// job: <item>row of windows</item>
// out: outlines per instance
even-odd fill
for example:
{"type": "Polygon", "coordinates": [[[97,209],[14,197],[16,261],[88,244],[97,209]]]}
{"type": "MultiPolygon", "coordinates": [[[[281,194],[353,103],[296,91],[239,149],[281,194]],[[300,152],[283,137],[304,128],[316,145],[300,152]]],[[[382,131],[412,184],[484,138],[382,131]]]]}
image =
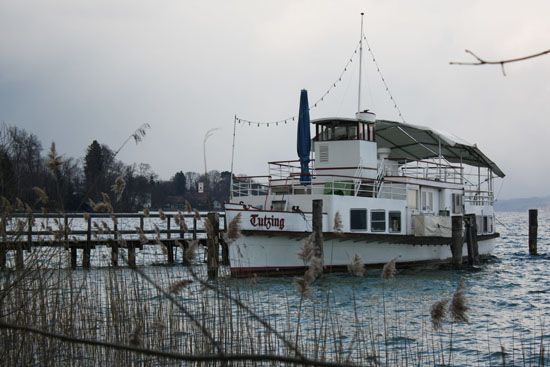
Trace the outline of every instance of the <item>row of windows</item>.
{"type": "MultiPolygon", "coordinates": [[[[401,211],[390,211],[386,219],[386,210],[370,210],[370,232],[386,232],[386,224],[388,221],[389,227],[388,229],[390,233],[401,233],[401,211]]],[[[368,228],[368,213],[367,209],[350,209],[350,230],[357,230],[366,231],[368,228]]]]}

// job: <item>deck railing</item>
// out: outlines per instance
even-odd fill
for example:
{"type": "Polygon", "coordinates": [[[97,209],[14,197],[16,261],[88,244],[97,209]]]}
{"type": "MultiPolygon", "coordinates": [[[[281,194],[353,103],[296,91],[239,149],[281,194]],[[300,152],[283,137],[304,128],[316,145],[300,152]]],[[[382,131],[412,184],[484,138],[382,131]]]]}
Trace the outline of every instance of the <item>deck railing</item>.
{"type": "Polygon", "coordinates": [[[300,172],[289,175],[284,178],[274,178],[270,176],[241,177],[234,180],[232,190],[233,197],[257,196],[264,196],[270,193],[274,194],[299,195],[307,194],[324,195],[340,195],[344,196],[377,197],[398,200],[406,200],[406,190],[404,184],[400,183],[386,182],[381,186],[377,186],[377,181],[372,179],[367,179],[360,177],[342,175],[320,174],[310,174],[311,182],[305,185],[300,183],[300,172]]]}

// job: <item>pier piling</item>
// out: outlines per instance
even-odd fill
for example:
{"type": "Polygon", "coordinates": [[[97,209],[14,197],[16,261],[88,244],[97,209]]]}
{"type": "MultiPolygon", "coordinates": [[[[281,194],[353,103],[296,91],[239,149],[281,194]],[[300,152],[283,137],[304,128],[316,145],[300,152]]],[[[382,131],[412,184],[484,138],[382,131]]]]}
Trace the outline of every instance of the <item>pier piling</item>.
{"type": "Polygon", "coordinates": [[[458,268],[462,265],[462,261],[463,245],[464,241],[462,232],[463,226],[463,220],[462,216],[452,216],[452,234],[451,243],[452,263],[453,267],[458,268]]]}
{"type": "Polygon", "coordinates": [[[479,254],[477,238],[477,227],[476,218],[475,214],[469,214],[464,217],[465,229],[465,240],[467,244],[468,261],[468,265],[472,266],[479,263],[479,254]]]}
{"type": "Polygon", "coordinates": [[[216,279],[218,276],[218,269],[219,247],[219,218],[216,212],[212,212],[207,214],[207,219],[211,227],[211,233],[207,232],[207,270],[209,279],[216,279]]]}
{"type": "Polygon", "coordinates": [[[73,270],[77,268],[77,248],[75,247],[71,247],[70,252],[70,265],[73,270]]]}
{"type": "Polygon", "coordinates": [[[321,261],[323,264],[323,238],[322,234],[323,228],[322,222],[323,208],[323,201],[319,199],[312,201],[312,226],[314,237],[314,253],[321,261]]]}
{"type": "Polygon", "coordinates": [[[86,242],[83,250],[82,261],[82,265],[84,269],[88,269],[90,268],[91,258],[91,228],[92,230],[91,221],[92,223],[91,217],[88,217],[87,221],[87,225],[86,242]]]}
{"type": "Polygon", "coordinates": [[[529,239],[528,238],[529,254],[532,255],[537,255],[537,240],[538,232],[538,209],[529,209],[529,227],[528,231],[529,239]]]}
{"type": "Polygon", "coordinates": [[[136,266],[135,247],[132,245],[128,245],[128,266],[131,268],[135,268],[136,266]]]}

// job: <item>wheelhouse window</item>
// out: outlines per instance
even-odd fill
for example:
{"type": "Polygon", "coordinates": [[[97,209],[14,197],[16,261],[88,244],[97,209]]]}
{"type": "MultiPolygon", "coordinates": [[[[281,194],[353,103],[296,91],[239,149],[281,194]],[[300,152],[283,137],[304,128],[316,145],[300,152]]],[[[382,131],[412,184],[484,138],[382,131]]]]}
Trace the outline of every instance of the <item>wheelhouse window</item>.
{"type": "Polygon", "coordinates": [[[367,230],[367,210],[365,209],[351,209],[350,212],[350,229],[353,230],[367,230]]]}
{"type": "Polygon", "coordinates": [[[374,125],[361,121],[349,121],[335,120],[333,121],[329,121],[321,122],[316,124],[316,141],[354,140],[361,140],[374,141],[374,125]]]}
{"type": "Polygon", "coordinates": [[[401,231],[401,212],[397,211],[393,212],[390,211],[388,217],[389,215],[389,231],[392,233],[400,233],[401,231]]]}
{"type": "Polygon", "coordinates": [[[386,220],[385,211],[383,210],[374,210],[372,211],[371,212],[371,231],[374,232],[385,232],[386,230],[386,220]]]}

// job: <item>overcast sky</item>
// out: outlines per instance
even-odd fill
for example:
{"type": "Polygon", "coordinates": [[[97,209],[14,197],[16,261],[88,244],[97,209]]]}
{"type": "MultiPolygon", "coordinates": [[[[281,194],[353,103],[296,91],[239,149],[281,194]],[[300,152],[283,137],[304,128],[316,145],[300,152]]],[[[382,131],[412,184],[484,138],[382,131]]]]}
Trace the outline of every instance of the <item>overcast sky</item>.
{"type": "MultiPolygon", "coordinates": [[[[0,0],[0,120],[37,134],[46,148],[54,140],[60,153],[81,158],[93,138],[116,149],[139,125],[148,122],[152,127],[142,144],[126,146],[119,156],[124,162],[149,162],[161,178],[168,178],[180,170],[203,171],[203,137],[210,128],[219,128],[206,144],[208,169],[230,170],[233,116],[266,122],[297,114],[300,89],[307,88],[311,101],[318,97],[335,81],[359,41],[360,11],[366,12],[365,31],[379,64],[406,121],[448,131],[477,145],[506,172],[499,198],[550,195],[550,163],[546,153],[550,142],[550,55],[507,66],[505,78],[498,67],[450,66],[449,60],[473,60],[463,52],[467,47],[486,59],[510,58],[550,49],[550,1],[329,1],[136,1],[50,1],[0,0]]],[[[295,159],[295,124],[257,128],[238,126],[235,156],[235,173],[265,174],[268,160],[295,159]]],[[[358,64],[355,59],[339,86],[312,113],[312,118],[331,116],[352,117],[356,111],[358,64]]],[[[372,109],[381,118],[399,120],[372,63],[367,56],[363,107],[372,109]]]]}

